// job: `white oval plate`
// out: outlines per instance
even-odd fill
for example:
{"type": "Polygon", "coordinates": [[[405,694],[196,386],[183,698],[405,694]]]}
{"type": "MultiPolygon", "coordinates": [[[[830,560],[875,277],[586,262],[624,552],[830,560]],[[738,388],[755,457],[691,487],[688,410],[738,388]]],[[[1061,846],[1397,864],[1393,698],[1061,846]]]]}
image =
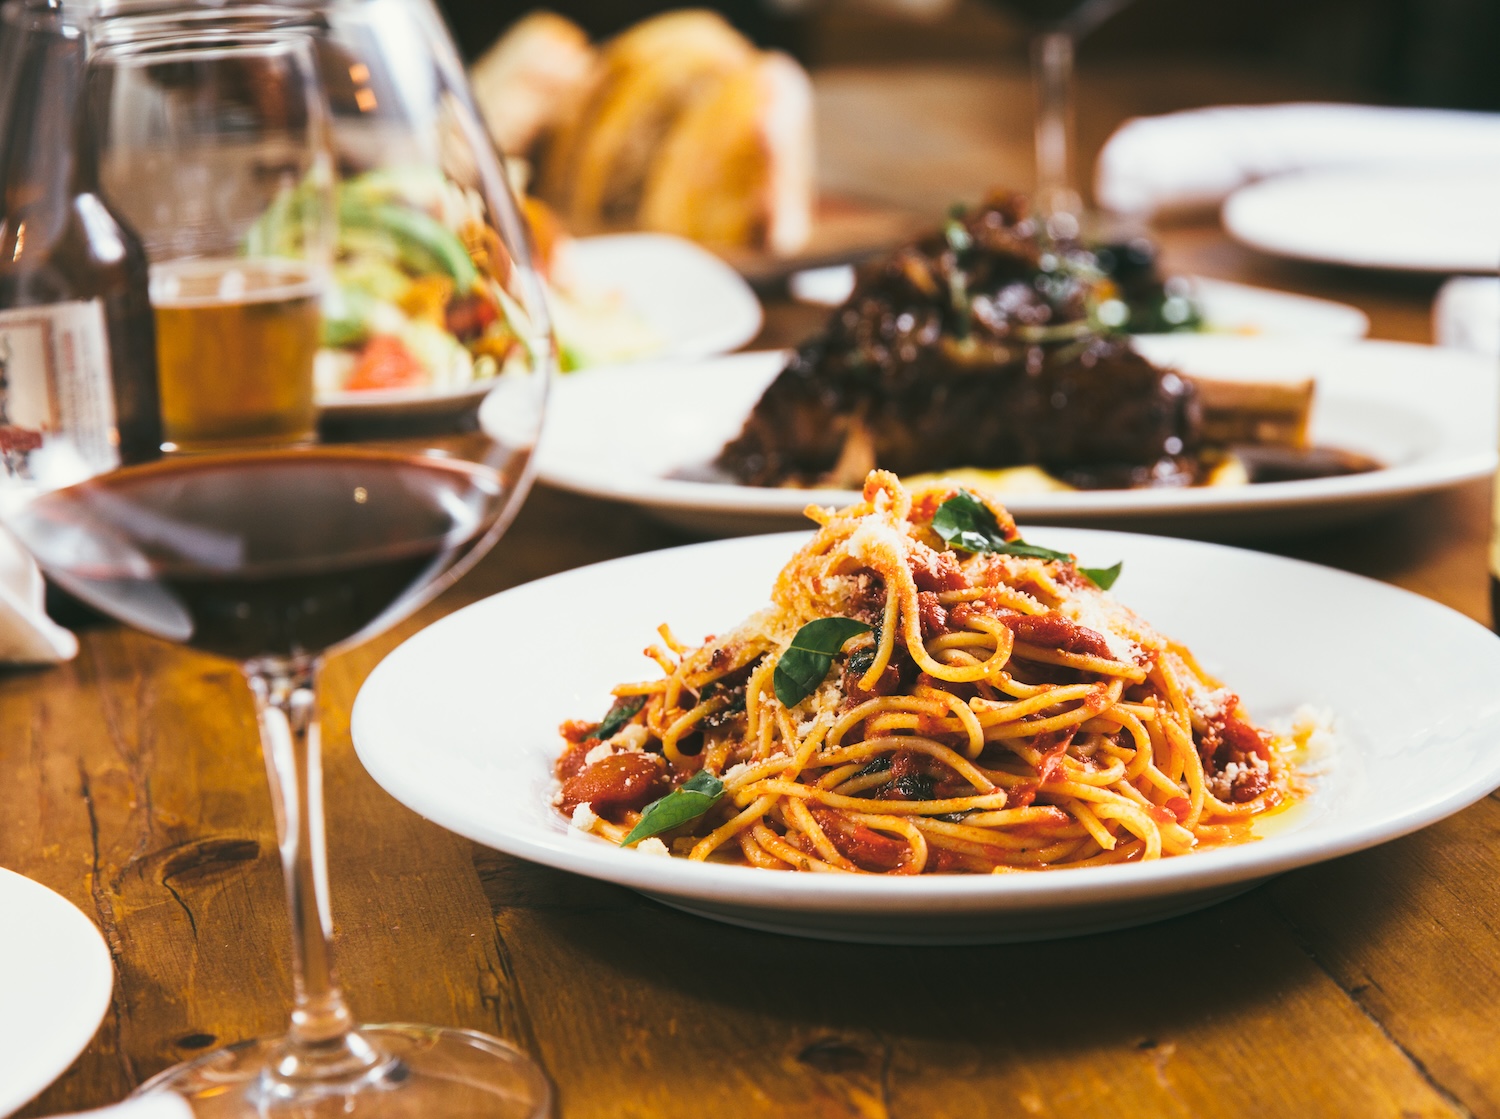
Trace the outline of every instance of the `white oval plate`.
{"type": "MultiPolygon", "coordinates": [[[[1375,514],[1411,496],[1486,476],[1495,469],[1497,382],[1492,363],[1478,356],[1438,348],[1386,342],[1336,342],[1185,334],[1140,337],[1135,345],[1154,361],[1208,376],[1314,375],[1318,383],[1311,433],[1315,443],[1370,454],[1388,468],[1360,475],[1226,488],[1091,491],[1009,495],[1006,502],[1021,521],[1116,524],[1229,538],[1326,526],[1375,514]]],[[[570,375],[558,384],[539,456],[539,478],[559,488],[640,505],[663,519],[699,532],[730,533],[794,527],[807,503],[841,504],[853,499],[848,491],[783,489],[691,480],[740,429],[751,408],[786,360],[780,352],[752,352],[695,363],[651,364],[570,375]]]]}
{"type": "MultiPolygon", "coordinates": [[[[738,273],[718,257],[687,239],[664,234],[630,233],[576,239],[566,246],[566,268],[580,289],[599,295],[618,293],[627,306],[662,342],[652,360],[682,360],[697,359],[738,349],[758,335],[764,315],[756,295],[738,273]]],[[[372,410],[427,411],[459,407],[483,396],[494,383],[485,381],[442,392],[417,389],[379,390],[322,395],[318,402],[323,411],[344,415],[372,410]]]]}
{"type": "Polygon", "coordinates": [[[97,928],[73,905],[53,891],[21,875],[0,868],[0,1116],[10,1115],[39,1093],[67,1069],[92,1038],[109,1004],[113,975],[109,951],[97,928]]]}
{"type": "Polygon", "coordinates": [[[1374,168],[1314,172],[1270,178],[1240,189],[1228,198],[1221,213],[1224,227],[1235,239],[1264,252],[1298,259],[1363,267],[1445,273],[1494,272],[1500,263],[1500,165],[1437,168],[1409,171],[1374,168]]]}
{"type": "Polygon", "coordinates": [[[898,943],[994,942],[1078,934],[1157,919],[1217,901],[1270,876],[1396,838],[1467,806],[1500,784],[1500,641],[1485,628],[1429,600],[1362,577],[1269,555],[1194,542],[1090,530],[1028,529],[1027,539],[1103,564],[1125,562],[1116,595],[1163,632],[1187,643],[1263,723],[1286,717],[1304,703],[1331,712],[1337,724],[1336,746],[1313,764],[1312,791],[1259,841],[1150,863],[999,876],[931,875],[913,879],[785,873],[659,857],[619,848],[572,830],[550,804],[561,721],[600,715],[615,684],[655,674],[639,651],[663,620],[688,641],[729,628],[766,603],[773,579],[806,534],[743,538],[638,555],[552,576],[476,603],[419,632],[388,656],[367,679],[352,711],[352,733],[359,758],[378,783],[420,814],[479,843],[546,865],[627,886],[689,911],[751,927],[829,939],[898,943]]]}
{"type": "Polygon", "coordinates": [[[1189,276],[1191,296],[1198,302],[1209,331],[1246,335],[1286,336],[1311,339],[1356,340],[1367,336],[1369,328],[1369,318],[1356,307],[1333,301],[1261,287],[1205,277],[1189,276]]]}
{"type": "Polygon", "coordinates": [[[658,233],[627,233],[574,239],[566,248],[566,264],[580,287],[599,293],[619,291],[630,308],[664,341],[659,359],[692,359],[733,351],[750,342],[760,331],[764,311],[754,293],[739,273],[713,253],[684,238],[658,233]]]}

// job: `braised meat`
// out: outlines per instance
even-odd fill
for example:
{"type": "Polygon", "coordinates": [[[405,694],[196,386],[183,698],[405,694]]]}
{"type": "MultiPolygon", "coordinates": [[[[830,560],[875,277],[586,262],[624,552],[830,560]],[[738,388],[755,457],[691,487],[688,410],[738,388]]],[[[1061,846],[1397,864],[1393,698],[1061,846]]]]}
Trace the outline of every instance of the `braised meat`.
{"type": "Polygon", "coordinates": [[[1089,315],[1097,274],[1089,272],[1087,256],[1046,241],[1018,195],[1001,196],[863,271],[851,297],[818,335],[802,346],[758,402],[740,435],[722,450],[718,465],[743,482],[758,485],[856,485],[874,465],[903,475],[963,467],[994,468],[1034,463],[1071,485],[1087,488],[1192,484],[1196,473],[1199,419],[1193,386],[1183,378],[1150,365],[1120,336],[1101,330],[1089,315]]]}

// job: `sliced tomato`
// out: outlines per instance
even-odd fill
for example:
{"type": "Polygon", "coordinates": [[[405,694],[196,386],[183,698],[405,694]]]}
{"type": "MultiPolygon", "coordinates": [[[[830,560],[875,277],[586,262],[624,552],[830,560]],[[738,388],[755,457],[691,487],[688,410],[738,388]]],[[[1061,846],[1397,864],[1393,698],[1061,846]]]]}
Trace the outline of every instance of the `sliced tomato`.
{"type": "Polygon", "coordinates": [[[429,379],[427,370],[411,353],[400,339],[389,335],[376,335],[366,343],[346,381],[346,388],[351,391],[410,388],[424,386],[429,379]]]}

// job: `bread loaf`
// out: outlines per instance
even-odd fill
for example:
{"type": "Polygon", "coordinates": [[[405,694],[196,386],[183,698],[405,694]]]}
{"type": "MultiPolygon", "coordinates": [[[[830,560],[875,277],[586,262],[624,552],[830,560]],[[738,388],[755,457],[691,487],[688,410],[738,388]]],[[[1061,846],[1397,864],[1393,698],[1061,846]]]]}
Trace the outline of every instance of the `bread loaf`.
{"type": "Polygon", "coordinates": [[[728,247],[753,245],[789,255],[805,244],[809,236],[812,192],[811,88],[805,71],[786,55],[767,51],[719,77],[711,89],[687,106],[660,147],[647,180],[637,220],[642,228],[674,233],[708,244],[728,247]]]}
{"type": "Polygon", "coordinates": [[[528,156],[536,165],[535,190],[576,234],[642,229],[676,233],[719,248],[761,248],[788,255],[806,243],[810,232],[813,191],[812,87],[804,70],[786,54],[759,51],[717,13],[688,9],[652,17],[618,35],[579,67],[581,32],[552,14],[533,14],[514,26],[476,67],[475,89],[494,135],[508,155],[528,156]]]}
{"type": "Polygon", "coordinates": [[[596,53],[585,32],[568,19],[546,11],[536,11],[524,17],[509,29],[472,67],[470,77],[474,94],[497,147],[508,156],[525,156],[543,133],[554,127],[584,91],[593,73],[596,53]]]}

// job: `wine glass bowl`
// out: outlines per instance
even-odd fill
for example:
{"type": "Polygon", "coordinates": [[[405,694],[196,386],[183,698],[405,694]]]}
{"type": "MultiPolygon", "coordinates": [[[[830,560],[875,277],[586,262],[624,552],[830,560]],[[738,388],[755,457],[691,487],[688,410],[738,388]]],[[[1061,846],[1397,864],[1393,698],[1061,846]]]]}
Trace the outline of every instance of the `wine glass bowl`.
{"type": "Polygon", "coordinates": [[[470,1031],[406,1025],[357,1027],[339,986],[331,953],[315,681],[324,656],[390,626],[459,578],[502,535],[525,495],[556,357],[545,308],[515,204],[435,10],[408,0],[351,0],[320,8],[227,5],[221,9],[101,6],[90,29],[90,107],[105,198],[139,228],[151,265],[169,453],[28,496],[8,522],[56,584],[141,631],[238,661],[254,695],[271,786],[293,934],[294,1003],[288,1035],[232,1045],[161,1073],[140,1090],[178,1092],[202,1115],[543,1116],[551,1104],[545,1077],[512,1046],[470,1031]],[[318,412],[315,378],[335,375],[346,392],[351,374],[438,400],[436,407],[356,409],[336,422],[318,412]]]}
{"type": "Polygon", "coordinates": [[[251,453],[173,459],[107,475],[40,497],[14,517],[13,526],[45,570],[71,594],[147,633],[241,661],[281,658],[293,663],[383,628],[485,541],[517,483],[486,464],[456,457],[350,445],[289,454],[251,453]]]}

